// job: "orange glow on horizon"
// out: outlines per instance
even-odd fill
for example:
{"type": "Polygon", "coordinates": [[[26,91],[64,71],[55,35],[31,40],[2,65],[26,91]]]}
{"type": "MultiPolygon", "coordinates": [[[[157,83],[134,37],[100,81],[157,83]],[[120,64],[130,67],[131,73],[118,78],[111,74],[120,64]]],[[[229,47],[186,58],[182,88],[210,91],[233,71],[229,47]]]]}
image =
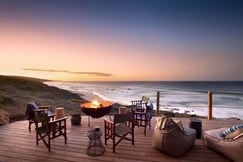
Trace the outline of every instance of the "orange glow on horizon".
{"type": "Polygon", "coordinates": [[[173,46],[169,47],[161,45],[155,48],[145,44],[144,46],[137,42],[127,43],[127,40],[120,39],[117,37],[114,38],[106,33],[96,36],[90,29],[86,29],[77,34],[66,33],[61,30],[52,29],[47,26],[36,24],[13,22],[2,21],[0,28],[0,50],[1,56],[0,75],[12,75],[32,77],[52,80],[75,81],[135,81],[164,80],[218,80],[235,78],[233,74],[237,72],[240,73],[239,79],[243,79],[240,70],[242,58],[234,57],[230,55],[221,55],[221,53],[208,49],[200,51],[184,48],[178,48],[173,46]],[[63,70],[77,72],[91,72],[112,74],[112,76],[102,76],[79,74],[74,74],[62,72],[54,72],[32,71],[23,70],[23,68],[63,70]]]}

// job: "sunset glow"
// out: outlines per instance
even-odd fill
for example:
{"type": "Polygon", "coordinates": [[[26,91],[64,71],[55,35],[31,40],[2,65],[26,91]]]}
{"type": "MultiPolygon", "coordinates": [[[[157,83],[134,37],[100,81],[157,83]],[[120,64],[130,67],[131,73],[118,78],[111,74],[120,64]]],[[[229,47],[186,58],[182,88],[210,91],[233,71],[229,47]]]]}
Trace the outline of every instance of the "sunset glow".
{"type": "Polygon", "coordinates": [[[82,81],[90,80],[95,81],[164,80],[243,80],[242,63],[243,59],[242,32],[243,25],[242,21],[243,5],[236,1],[225,1],[221,3],[217,1],[193,1],[173,3],[169,1],[139,1],[135,0],[127,1],[112,1],[108,0],[96,1],[59,1],[58,3],[46,1],[25,1],[21,3],[16,0],[0,1],[0,75],[15,75],[57,80],[82,81]]]}

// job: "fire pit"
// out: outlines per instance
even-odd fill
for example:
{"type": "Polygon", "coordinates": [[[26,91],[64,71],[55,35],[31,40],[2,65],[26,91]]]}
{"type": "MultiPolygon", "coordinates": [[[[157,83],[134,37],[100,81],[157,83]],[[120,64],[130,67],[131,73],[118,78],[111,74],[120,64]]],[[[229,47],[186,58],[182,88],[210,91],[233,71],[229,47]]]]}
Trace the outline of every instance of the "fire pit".
{"type": "Polygon", "coordinates": [[[110,112],[112,103],[107,101],[105,101],[99,102],[95,100],[95,101],[90,102],[82,104],[80,106],[83,112],[87,115],[92,117],[93,118],[99,118],[105,115],[110,112]]]}

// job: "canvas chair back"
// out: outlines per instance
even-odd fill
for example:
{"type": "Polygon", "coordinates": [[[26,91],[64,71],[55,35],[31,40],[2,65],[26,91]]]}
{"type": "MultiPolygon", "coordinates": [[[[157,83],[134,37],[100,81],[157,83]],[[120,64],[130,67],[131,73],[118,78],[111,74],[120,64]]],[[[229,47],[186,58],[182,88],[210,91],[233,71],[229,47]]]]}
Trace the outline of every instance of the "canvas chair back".
{"type": "Polygon", "coordinates": [[[46,110],[38,110],[34,112],[35,114],[36,123],[37,122],[40,123],[38,122],[44,123],[48,123],[49,121],[48,114],[46,110]]]}
{"type": "Polygon", "coordinates": [[[150,98],[146,96],[142,96],[142,103],[148,103],[149,99],[150,98]]]}

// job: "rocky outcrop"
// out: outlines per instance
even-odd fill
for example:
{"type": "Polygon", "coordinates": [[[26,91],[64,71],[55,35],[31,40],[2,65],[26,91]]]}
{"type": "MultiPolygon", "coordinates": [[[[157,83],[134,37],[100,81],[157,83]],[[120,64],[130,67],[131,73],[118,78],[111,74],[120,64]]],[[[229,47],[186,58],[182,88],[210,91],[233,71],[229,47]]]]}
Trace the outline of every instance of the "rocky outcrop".
{"type": "Polygon", "coordinates": [[[4,125],[9,123],[9,113],[6,111],[2,109],[0,109],[0,125],[4,125]]]}

